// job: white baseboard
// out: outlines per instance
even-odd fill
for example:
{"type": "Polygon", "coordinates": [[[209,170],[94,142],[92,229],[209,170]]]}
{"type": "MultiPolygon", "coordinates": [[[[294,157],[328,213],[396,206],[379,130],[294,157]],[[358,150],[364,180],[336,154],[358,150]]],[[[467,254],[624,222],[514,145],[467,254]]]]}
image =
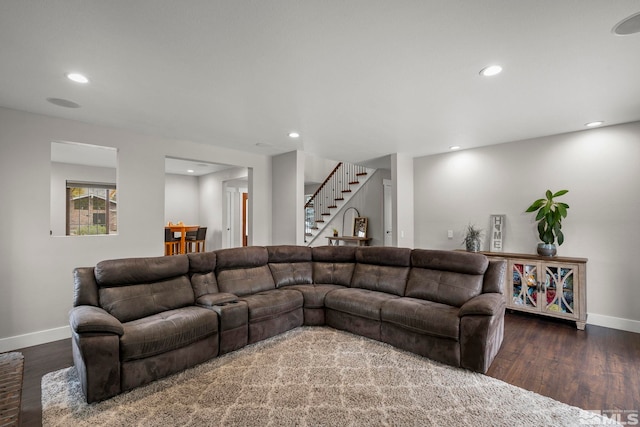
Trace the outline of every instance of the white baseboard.
{"type": "Polygon", "coordinates": [[[70,326],[62,326],[64,327],[55,328],[16,336],[0,339],[0,352],[5,352],[55,341],[71,337],[70,326]]]}
{"type": "Polygon", "coordinates": [[[588,313],[587,324],[590,324],[605,327],[627,331],[636,333],[640,333],[640,321],[603,315],[599,314],[592,313],[588,313]]]}

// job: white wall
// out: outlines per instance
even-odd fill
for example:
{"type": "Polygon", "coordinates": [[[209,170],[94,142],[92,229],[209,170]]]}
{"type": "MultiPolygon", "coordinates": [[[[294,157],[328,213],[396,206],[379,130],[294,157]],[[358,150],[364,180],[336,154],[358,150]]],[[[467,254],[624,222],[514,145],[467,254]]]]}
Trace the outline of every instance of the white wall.
{"type": "MultiPolygon", "coordinates": [[[[561,199],[570,205],[567,218],[562,222],[566,242],[558,248],[558,255],[587,258],[587,309],[590,323],[640,332],[640,277],[634,268],[640,257],[640,122],[608,127],[414,159],[415,245],[420,248],[461,249],[462,231],[470,221],[487,231],[490,214],[506,214],[505,252],[534,253],[538,239],[533,215],[523,212],[534,200],[543,197],[546,190],[568,189],[569,193],[561,199]],[[454,239],[447,239],[448,229],[456,231],[454,239]]],[[[483,249],[489,247],[485,241],[483,249]]]]}
{"type": "Polygon", "coordinates": [[[187,225],[202,225],[199,216],[199,207],[200,203],[199,190],[199,178],[194,176],[181,175],[177,174],[165,174],[165,200],[164,223],[166,225],[170,221],[174,223],[182,222],[187,225]]]}
{"type": "Polygon", "coordinates": [[[304,244],[304,170],[305,166],[304,153],[297,151],[282,154],[273,157],[273,186],[272,190],[273,200],[273,243],[277,245],[282,244],[304,244]]]}
{"type": "Polygon", "coordinates": [[[323,183],[326,178],[333,170],[339,162],[336,160],[326,159],[305,152],[304,159],[304,182],[308,184],[317,184],[318,186],[323,183]]]}
{"type": "Polygon", "coordinates": [[[263,245],[271,244],[271,161],[269,157],[185,141],[171,140],[117,129],[0,108],[0,181],[4,183],[0,188],[0,221],[4,226],[0,247],[0,351],[15,349],[69,336],[67,312],[72,306],[73,288],[72,269],[79,266],[91,266],[104,259],[163,255],[163,243],[165,176],[165,156],[194,159],[206,162],[245,165],[250,168],[251,211],[259,211],[260,215],[251,215],[252,244],[263,245]],[[51,141],[67,141],[114,147],[118,149],[118,236],[49,237],[50,215],[51,141]]]}
{"type": "Polygon", "coordinates": [[[413,207],[414,199],[414,177],[413,173],[414,165],[414,159],[405,154],[401,153],[396,153],[391,156],[391,175],[393,192],[392,197],[392,201],[393,243],[398,247],[414,248],[414,211],[413,207]]]}

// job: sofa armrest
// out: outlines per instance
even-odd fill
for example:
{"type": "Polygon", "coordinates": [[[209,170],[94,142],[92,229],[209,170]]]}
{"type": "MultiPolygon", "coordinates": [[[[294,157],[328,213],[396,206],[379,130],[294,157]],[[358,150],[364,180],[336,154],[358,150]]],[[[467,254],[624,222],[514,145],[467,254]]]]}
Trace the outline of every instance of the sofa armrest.
{"type": "Polygon", "coordinates": [[[504,312],[504,310],[506,305],[503,294],[493,293],[483,293],[467,301],[460,309],[458,315],[460,317],[471,315],[482,315],[493,316],[504,312]]]}
{"type": "Polygon", "coordinates": [[[460,351],[461,357],[460,366],[477,372],[486,373],[502,344],[504,332],[504,319],[506,303],[503,295],[498,293],[484,293],[466,302],[459,310],[460,324],[460,351]]]}
{"type": "Polygon", "coordinates": [[[86,305],[82,305],[70,309],[69,316],[70,325],[73,331],[79,334],[86,333],[109,333],[116,334],[120,336],[124,335],[124,329],[122,323],[103,309],[99,307],[86,305]]]}
{"type": "Polygon", "coordinates": [[[196,299],[196,303],[198,306],[211,309],[213,307],[225,303],[238,301],[238,297],[236,295],[229,293],[214,293],[212,294],[206,294],[201,296],[196,299]]]}

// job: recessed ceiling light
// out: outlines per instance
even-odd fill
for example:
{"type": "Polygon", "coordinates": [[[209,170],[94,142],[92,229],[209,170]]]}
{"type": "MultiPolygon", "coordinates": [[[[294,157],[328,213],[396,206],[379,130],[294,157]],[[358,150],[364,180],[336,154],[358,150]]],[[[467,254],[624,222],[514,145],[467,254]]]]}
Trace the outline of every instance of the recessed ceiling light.
{"type": "Polygon", "coordinates": [[[193,173],[196,172],[192,169],[188,169],[187,172],[189,173],[193,173]]]}
{"type": "Polygon", "coordinates": [[[584,124],[587,127],[595,127],[600,126],[605,122],[601,121],[595,121],[584,124]]]}
{"type": "Polygon", "coordinates": [[[480,71],[480,75],[488,77],[497,75],[498,74],[502,72],[502,67],[498,65],[491,65],[484,68],[480,71]]]}
{"type": "Polygon", "coordinates": [[[69,73],[66,75],[68,79],[77,83],[80,83],[85,84],[89,82],[88,78],[82,74],[78,73],[69,73]]]}
{"type": "Polygon", "coordinates": [[[291,138],[296,138],[300,137],[300,134],[297,132],[291,132],[287,135],[291,138]]]}
{"type": "Polygon", "coordinates": [[[457,150],[461,149],[461,146],[457,145],[454,145],[449,147],[451,151],[452,150],[457,150]]]}

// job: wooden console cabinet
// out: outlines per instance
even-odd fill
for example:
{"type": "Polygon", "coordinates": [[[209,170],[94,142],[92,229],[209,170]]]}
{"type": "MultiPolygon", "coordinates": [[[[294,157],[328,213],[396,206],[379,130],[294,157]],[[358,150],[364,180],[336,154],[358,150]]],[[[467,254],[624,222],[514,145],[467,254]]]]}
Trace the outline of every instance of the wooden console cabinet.
{"type": "Polygon", "coordinates": [[[557,257],[543,257],[535,255],[510,253],[488,252],[481,252],[491,258],[502,258],[508,260],[507,275],[505,282],[505,294],[507,308],[520,311],[575,321],[578,329],[584,330],[587,318],[586,303],[586,264],[588,260],[584,258],[557,257]]]}

